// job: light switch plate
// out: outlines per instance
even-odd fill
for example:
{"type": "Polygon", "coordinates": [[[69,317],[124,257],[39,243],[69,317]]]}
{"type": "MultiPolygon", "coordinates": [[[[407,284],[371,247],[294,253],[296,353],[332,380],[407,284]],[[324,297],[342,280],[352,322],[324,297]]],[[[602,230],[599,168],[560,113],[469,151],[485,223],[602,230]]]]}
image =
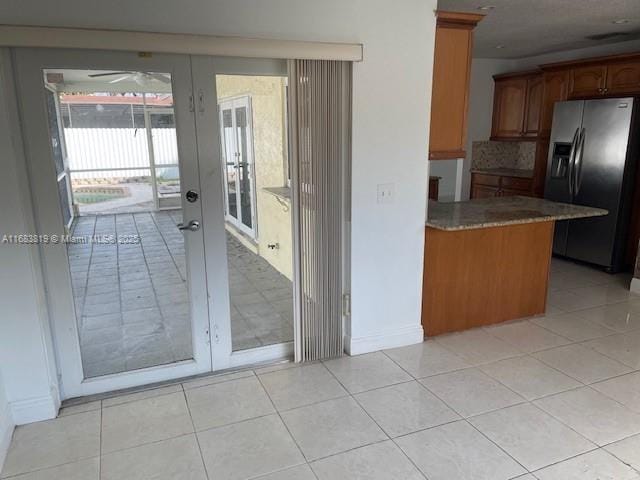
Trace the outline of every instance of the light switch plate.
{"type": "Polygon", "coordinates": [[[378,184],[377,189],[377,204],[388,204],[393,203],[395,195],[395,187],[394,183],[388,183],[384,184],[378,184]]]}

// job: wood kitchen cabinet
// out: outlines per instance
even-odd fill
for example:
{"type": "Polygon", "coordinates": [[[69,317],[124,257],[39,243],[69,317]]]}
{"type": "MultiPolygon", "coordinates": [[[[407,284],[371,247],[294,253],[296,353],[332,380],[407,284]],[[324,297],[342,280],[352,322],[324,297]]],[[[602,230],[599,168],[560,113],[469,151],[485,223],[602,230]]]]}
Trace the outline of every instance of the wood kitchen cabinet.
{"type": "Polygon", "coordinates": [[[473,199],[480,198],[499,197],[520,195],[527,196],[531,195],[532,180],[529,178],[516,177],[505,175],[497,175],[484,173],[472,172],[471,179],[471,190],[470,197],[473,199]]]}
{"type": "Polygon", "coordinates": [[[465,148],[472,45],[473,29],[484,16],[478,14],[438,11],[435,45],[431,113],[431,126],[429,142],[429,160],[462,158],[466,156],[465,148]]]}
{"type": "Polygon", "coordinates": [[[494,103],[491,140],[517,140],[533,138],[537,137],[540,125],[542,101],[544,90],[544,86],[541,75],[536,71],[494,76],[495,83],[494,96],[494,103]]]}
{"type": "Polygon", "coordinates": [[[636,95],[640,92],[640,58],[633,58],[616,60],[617,56],[612,59],[605,59],[593,60],[594,63],[584,66],[576,66],[570,70],[571,79],[568,98],[595,98],[603,96],[636,95]]]}
{"type": "Polygon", "coordinates": [[[605,94],[612,95],[625,94],[637,95],[640,91],[640,59],[632,62],[611,63],[607,68],[607,76],[605,86],[606,89],[605,94]]]}
{"type": "Polygon", "coordinates": [[[600,65],[591,65],[586,67],[575,68],[571,70],[570,77],[569,98],[576,98],[596,96],[601,93],[605,86],[606,76],[607,70],[606,66],[600,65]]]}
{"type": "Polygon", "coordinates": [[[539,137],[550,137],[552,123],[554,106],[556,102],[566,100],[568,96],[570,76],[568,70],[551,70],[543,72],[543,94],[541,108],[541,113],[539,131],[539,137]]]}

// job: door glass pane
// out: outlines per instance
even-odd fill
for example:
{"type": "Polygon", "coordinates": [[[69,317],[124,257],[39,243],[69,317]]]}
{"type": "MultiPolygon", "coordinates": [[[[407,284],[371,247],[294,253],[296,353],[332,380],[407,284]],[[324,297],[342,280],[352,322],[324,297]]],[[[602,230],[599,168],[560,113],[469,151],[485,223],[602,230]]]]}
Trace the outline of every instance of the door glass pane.
{"type": "Polygon", "coordinates": [[[232,351],[239,351],[293,341],[293,315],[291,197],[288,183],[286,118],[286,77],[273,76],[217,75],[216,82],[218,101],[222,112],[229,112],[228,117],[221,115],[224,131],[235,124],[232,132],[236,138],[242,166],[239,170],[242,223],[227,219],[227,249],[229,272],[231,335],[232,351]]]}
{"type": "Polygon", "coordinates": [[[240,198],[241,212],[241,219],[243,224],[250,228],[252,227],[252,201],[251,174],[252,176],[247,140],[248,130],[247,107],[238,107],[235,109],[236,127],[236,133],[238,164],[238,173],[239,177],[238,182],[240,198]]]}
{"type": "Polygon", "coordinates": [[[184,239],[176,224],[182,220],[180,202],[157,204],[153,190],[170,198],[179,192],[177,141],[173,110],[171,75],[164,73],[49,69],[44,72],[45,83],[57,94],[71,177],[73,210],[78,212],[71,225],[71,241],[67,245],[84,377],[89,378],[193,359],[193,349],[184,239]]]}
{"type": "Polygon", "coordinates": [[[237,201],[237,166],[236,162],[237,158],[233,133],[233,118],[231,109],[226,109],[222,111],[222,139],[223,145],[222,152],[226,175],[227,203],[227,213],[234,218],[238,218],[237,201]]]}
{"type": "Polygon", "coordinates": [[[168,108],[160,110],[153,110],[149,112],[149,118],[151,137],[151,157],[154,163],[155,181],[157,186],[156,191],[158,208],[164,210],[180,207],[181,197],[179,167],[175,118],[173,110],[168,108]]]}

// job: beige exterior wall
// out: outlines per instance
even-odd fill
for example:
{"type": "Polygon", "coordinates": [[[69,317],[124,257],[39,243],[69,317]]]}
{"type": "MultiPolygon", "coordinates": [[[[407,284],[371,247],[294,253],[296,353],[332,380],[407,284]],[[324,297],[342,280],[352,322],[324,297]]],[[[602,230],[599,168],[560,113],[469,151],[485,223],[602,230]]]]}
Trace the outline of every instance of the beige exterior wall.
{"type": "Polygon", "coordinates": [[[285,88],[286,79],[282,77],[231,75],[218,75],[217,80],[218,101],[246,95],[251,98],[254,145],[254,156],[256,184],[256,208],[258,236],[257,243],[257,253],[262,256],[281,273],[292,280],[292,246],[291,203],[264,190],[264,188],[286,186],[287,177],[286,162],[285,88]],[[279,248],[274,250],[266,248],[268,244],[278,244],[279,248]]]}

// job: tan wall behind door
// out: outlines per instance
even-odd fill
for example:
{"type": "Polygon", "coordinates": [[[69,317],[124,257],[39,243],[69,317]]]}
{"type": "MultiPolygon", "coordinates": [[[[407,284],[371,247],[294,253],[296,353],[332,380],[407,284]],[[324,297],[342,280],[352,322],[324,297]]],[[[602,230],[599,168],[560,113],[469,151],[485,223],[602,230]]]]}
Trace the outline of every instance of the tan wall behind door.
{"type": "Polygon", "coordinates": [[[253,129],[256,194],[256,222],[258,231],[257,252],[287,278],[292,279],[292,245],[291,202],[275,196],[264,189],[283,187],[287,185],[287,143],[285,119],[285,93],[286,79],[282,77],[270,76],[218,75],[216,81],[219,101],[246,95],[251,97],[253,129]],[[279,249],[268,249],[267,244],[279,244],[279,249]]]}

